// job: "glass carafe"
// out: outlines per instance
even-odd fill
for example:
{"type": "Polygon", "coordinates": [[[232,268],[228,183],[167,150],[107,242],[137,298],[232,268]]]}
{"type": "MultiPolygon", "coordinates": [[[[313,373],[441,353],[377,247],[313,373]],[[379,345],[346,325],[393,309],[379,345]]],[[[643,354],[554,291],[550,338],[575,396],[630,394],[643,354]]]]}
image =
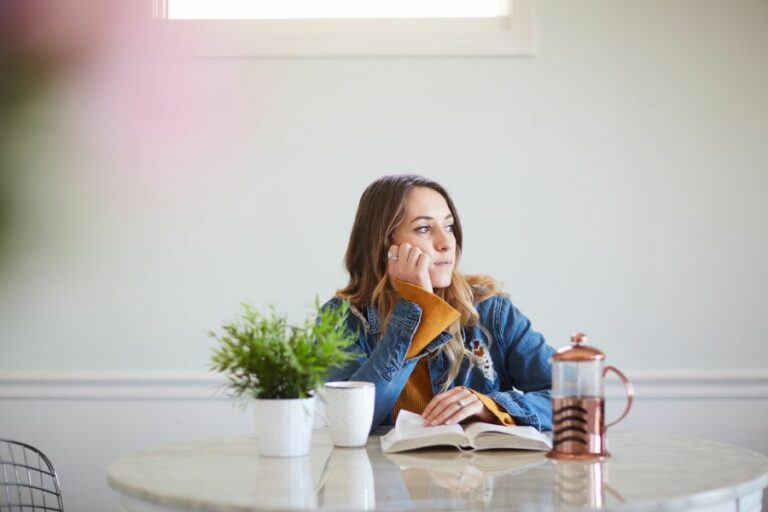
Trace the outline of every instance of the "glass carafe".
{"type": "Polygon", "coordinates": [[[581,333],[576,333],[571,336],[572,346],[563,348],[557,351],[552,361],[553,448],[548,454],[549,458],[572,460],[589,460],[604,459],[610,455],[606,448],[606,430],[623,419],[630,410],[634,393],[631,384],[624,374],[613,366],[604,366],[605,353],[593,347],[586,346],[587,336],[581,333]],[[624,384],[627,396],[627,404],[621,416],[617,420],[605,425],[603,377],[610,371],[616,373],[624,384]]]}

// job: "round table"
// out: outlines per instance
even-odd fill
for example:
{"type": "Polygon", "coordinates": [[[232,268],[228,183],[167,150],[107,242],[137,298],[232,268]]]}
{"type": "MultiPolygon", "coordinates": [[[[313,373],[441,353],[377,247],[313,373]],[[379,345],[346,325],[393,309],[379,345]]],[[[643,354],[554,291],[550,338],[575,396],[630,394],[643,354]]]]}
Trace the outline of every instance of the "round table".
{"type": "Polygon", "coordinates": [[[383,455],[378,436],[371,436],[365,448],[333,448],[327,429],[314,430],[310,456],[285,459],[260,457],[254,436],[244,436],[171,445],[136,452],[114,461],[107,469],[109,485],[119,493],[124,510],[141,512],[179,510],[240,511],[287,509],[361,510],[509,510],[571,510],[603,508],[613,510],[761,510],[762,491],[768,484],[768,457],[747,449],[712,441],[661,433],[610,433],[608,441],[612,457],[602,462],[564,462],[547,459],[543,452],[501,451],[465,452],[444,448],[383,455]]]}

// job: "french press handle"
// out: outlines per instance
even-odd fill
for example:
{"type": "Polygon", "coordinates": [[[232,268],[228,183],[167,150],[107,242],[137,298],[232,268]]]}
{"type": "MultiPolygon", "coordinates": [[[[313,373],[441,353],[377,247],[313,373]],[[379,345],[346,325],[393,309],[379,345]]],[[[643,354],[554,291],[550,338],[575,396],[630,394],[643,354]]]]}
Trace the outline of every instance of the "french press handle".
{"type": "Polygon", "coordinates": [[[621,371],[614,367],[609,365],[604,368],[603,377],[610,371],[614,372],[621,380],[623,382],[627,397],[627,402],[624,411],[618,419],[607,424],[604,428],[605,431],[610,427],[618,423],[624,419],[630,410],[633,402],[634,392],[632,384],[628,379],[621,371]]]}

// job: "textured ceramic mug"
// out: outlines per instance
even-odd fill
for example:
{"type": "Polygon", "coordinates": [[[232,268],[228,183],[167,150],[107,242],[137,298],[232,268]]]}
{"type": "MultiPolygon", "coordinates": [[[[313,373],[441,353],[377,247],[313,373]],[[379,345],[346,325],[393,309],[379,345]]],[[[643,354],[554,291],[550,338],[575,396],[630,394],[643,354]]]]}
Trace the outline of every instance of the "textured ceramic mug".
{"type": "Polygon", "coordinates": [[[367,442],[373,419],[375,396],[375,386],[372,382],[360,381],[341,381],[337,382],[329,382],[324,385],[321,396],[326,403],[325,413],[334,445],[341,447],[351,447],[364,446],[367,442]]]}

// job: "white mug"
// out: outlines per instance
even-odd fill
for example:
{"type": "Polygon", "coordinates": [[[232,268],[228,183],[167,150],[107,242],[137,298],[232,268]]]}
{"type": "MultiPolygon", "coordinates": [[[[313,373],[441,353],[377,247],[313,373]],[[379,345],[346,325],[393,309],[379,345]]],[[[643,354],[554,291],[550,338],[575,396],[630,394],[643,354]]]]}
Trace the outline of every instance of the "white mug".
{"type": "Polygon", "coordinates": [[[325,418],[331,432],[333,444],[340,447],[356,447],[365,445],[372,425],[375,397],[375,386],[372,382],[360,381],[340,381],[326,383],[319,394],[325,403],[325,418]]]}

